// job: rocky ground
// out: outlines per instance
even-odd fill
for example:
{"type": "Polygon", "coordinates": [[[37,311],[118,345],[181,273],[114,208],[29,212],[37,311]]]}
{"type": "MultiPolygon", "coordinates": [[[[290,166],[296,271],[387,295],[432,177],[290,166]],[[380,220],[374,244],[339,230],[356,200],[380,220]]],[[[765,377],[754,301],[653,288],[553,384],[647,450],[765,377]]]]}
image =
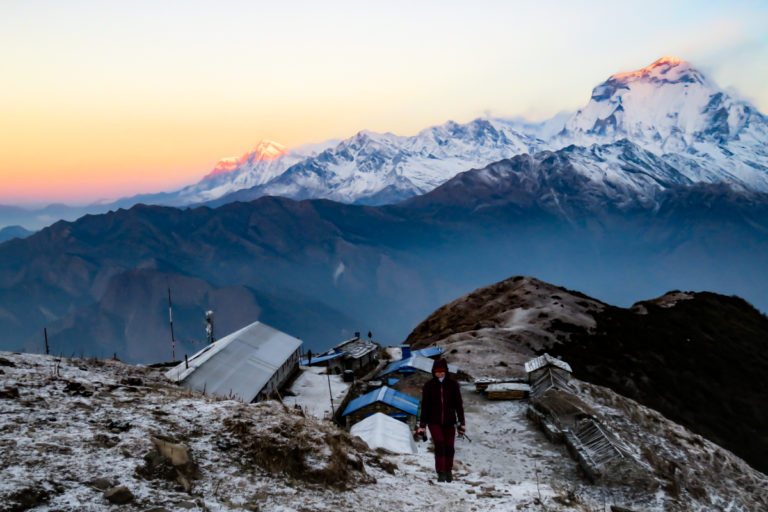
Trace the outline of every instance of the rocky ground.
{"type": "Polygon", "coordinates": [[[407,455],[371,451],[356,437],[281,403],[244,404],[193,393],[165,381],[160,371],[109,360],[57,358],[30,354],[0,353],[0,511],[109,510],[222,510],[329,511],[454,510],[463,511],[552,510],[597,511],[616,506],[637,510],[764,510],[768,488],[768,479],[729,453],[604,388],[577,383],[578,394],[625,439],[655,484],[645,488],[593,485],[585,478],[562,445],[553,444],[527,419],[525,402],[491,402],[464,384],[469,440],[457,440],[456,482],[441,485],[434,481],[429,443],[419,443],[419,454],[407,455]]]}

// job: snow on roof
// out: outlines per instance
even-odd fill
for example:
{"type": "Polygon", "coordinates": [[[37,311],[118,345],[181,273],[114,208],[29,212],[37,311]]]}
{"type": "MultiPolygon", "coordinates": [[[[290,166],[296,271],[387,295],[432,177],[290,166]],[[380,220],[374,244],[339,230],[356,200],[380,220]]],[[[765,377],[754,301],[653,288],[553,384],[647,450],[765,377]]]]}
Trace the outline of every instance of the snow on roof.
{"type": "Polygon", "coordinates": [[[516,391],[524,391],[529,392],[531,388],[530,385],[523,383],[515,383],[509,382],[507,383],[496,383],[490,384],[487,388],[486,392],[493,392],[516,391]]]}
{"type": "Polygon", "coordinates": [[[360,437],[372,449],[382,448],[394,453],[399,453],[414,454],[419,452],[414,441],[408,425],[383,413],[377,412],[352,426],[350,432],[352,435],[360,437]]]}
{"type": "Polygon", "coordinates": [[[345,416],[375,402],[382,402],[415,416],[418,412],[419,403],[419,399],[397,391],[386,386],[383,386],[353,400],[349,403],[342,416],[345,416]]]}
{"type": "MultiPolygon", "coordinates": [[[[411,357],[393,362],[382,372],[377,376],[379,377],[396,371],[407,370],[419,370],[431,374],[432,368],[434,361],[426,357],[417,355],[412,355],[411,357]]],[[[448,363],[448,368],[449,372],[454,374],[458,371],[458,367],[448,363]]]]}
{"type": "Polygon", "coordinates": [[[185,387],[214,394],[219,396],[236,398],[245,402],[250,402],[254,399],[284,362],[298,349],[302,342],[298,339],[259,322],[255,322],[218,340],[189,358],[189,367],[183,362],[170,370],[165,374],[168,379],[181,383],[185,387]]]}
{"type": "Polygon", "coordinates": [[[413,355],[417,355],[425,357],[433,357],[437,355],[443,354],[445,350],[443,347],[435,346],[437,347],[431,347],[411,352],[413,355]]]}
{"type": "Polygon", "coordinates": [[[334,350],[343,352],[346,357],[357,359],[362,357],[369,353],[374,351],[377,349],[377,345],[370,341],[364,340],[358,337],[355,337],[340,344],[333,348],[334,350]]]}
{"type": "Polygon", "coordinates": [[[572,374],[572,370],[568,363],[559,359],[553,357],[546,353],[545,354],[536,358],[532,359],[525,363],[525,369],[527,373],[531,373],[548,365],[555,366],[572,374]]]}

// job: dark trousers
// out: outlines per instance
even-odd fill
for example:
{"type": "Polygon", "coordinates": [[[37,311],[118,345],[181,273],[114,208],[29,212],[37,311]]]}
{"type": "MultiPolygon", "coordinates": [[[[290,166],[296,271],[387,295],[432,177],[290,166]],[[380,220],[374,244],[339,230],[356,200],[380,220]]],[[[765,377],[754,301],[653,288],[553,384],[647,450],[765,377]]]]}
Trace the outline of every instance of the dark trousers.
{"type": "Polygon", "coordinates": [[[452,470],[455,450],[454,448],[455,434],[455,427],[451,426],[443,426],[436,424],[427,424],[434,443],[435,468],[438,473],[452,470]]]}

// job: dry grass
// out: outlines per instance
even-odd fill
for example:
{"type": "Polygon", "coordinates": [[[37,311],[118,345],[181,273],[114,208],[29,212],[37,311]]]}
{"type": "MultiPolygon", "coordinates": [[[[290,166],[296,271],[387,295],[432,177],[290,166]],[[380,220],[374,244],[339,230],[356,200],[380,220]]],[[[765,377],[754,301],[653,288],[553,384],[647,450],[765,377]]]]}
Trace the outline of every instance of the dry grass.
{"type": "Polygon", "coordinates": [[[320,422],[277,404],[265,404],[259,407],[258,422],[251,416],[239,414],[223,419],[223,425],[235,447],[248,462],[273,475],[283,475],[309,483],[341,489],[347,489],[355,485],[376,482],[365,470],[364,459],[374,463],[378,458],[359,440],[333,426],[320,422]]]}

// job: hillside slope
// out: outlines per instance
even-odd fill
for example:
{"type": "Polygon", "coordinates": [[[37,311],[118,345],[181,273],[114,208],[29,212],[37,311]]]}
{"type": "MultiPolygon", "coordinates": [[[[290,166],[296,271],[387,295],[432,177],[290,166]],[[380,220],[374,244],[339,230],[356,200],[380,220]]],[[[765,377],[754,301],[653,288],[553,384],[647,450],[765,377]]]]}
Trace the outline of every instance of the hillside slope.
{"type": "Polygon", "coordinates": [[[461,360],[483,354],[489,365],[485,373],[501,373],[505,368],[498,364],[519,365],[526,355],[548,352],[569,362],[577,378],[604,386],[653,408],[736,453],[762,472],[768,471],[768,441],[764,436],[768,401],[761,383],[768,370],[768,318],[741,299],[711,293],[673,292],[653,300],[641,302],[630,308],[618,308],[574,292],[530,278],[517,277],[477,290],[438,309],[416,328],[407,339],[416,349],[433,344],[445,344],[450,352],[454,344],[461,343],[455,357],[461,360]]]}

